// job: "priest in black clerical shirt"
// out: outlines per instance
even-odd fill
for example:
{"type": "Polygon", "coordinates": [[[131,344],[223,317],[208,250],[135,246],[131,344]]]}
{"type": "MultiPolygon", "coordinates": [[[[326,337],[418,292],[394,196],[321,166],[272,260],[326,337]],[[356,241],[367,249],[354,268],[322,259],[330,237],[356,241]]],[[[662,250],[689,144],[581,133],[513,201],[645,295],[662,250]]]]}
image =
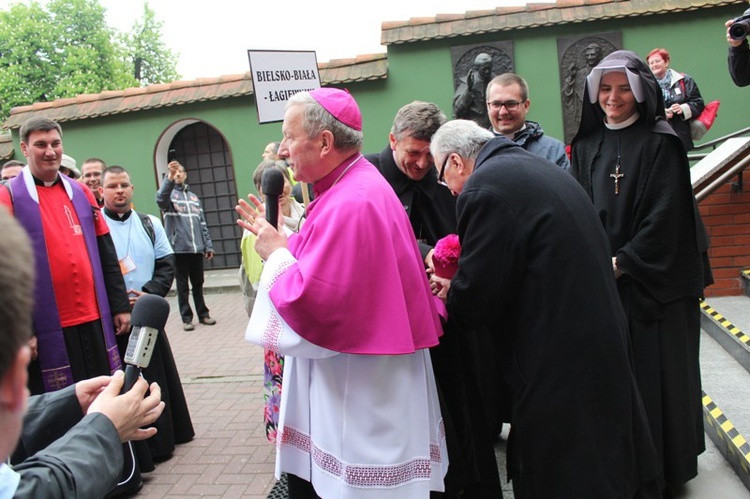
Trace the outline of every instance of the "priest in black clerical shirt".
{"type": "Polygon", "coordinates": [[[429,264],[430,251],[437,241],[448,234],[455,232],[456,222],[454,197],[448,188],[439,184],[429,149],[431,137],[447,118],[434,103],[415,101],[401,108],[396,115],[389,139],[389,144],[381,153],[366,155],[367,159],[376,166],[393,188],[407,212],[425,263],[429,264]]]}
{"type": "MultiPolygon", "coordinates": [[[[430,352],[441,401],[441,408],[446,428],[446,438],[451,466],[445,479],[446,497],[454,497],[461,491],[467,497],[488,498],[503,497],[495,460],[489,421],[502,420],[500,405],[504,399],[502,388],[497,388],[496,359],[479,360],[482,353],[489,350],[472,343],[470,337],[458,330],[452,321],[448,320],[443,324],[444,333],[439,345],[430,352]],[[485,405],[491,405],[492,409],[483,409],[485,405]]],[[[435,104],[416,100],[404,106],[397,112],[386,148],[378,154],[366,155],[367,159],[378,169],[395,191],[408,215],[426,268],[432,268],[432,250],[439,239],[456,232],[457,221],[455,196],[444,183],[439,182],[430,150],[431,138],[447,118],[435,104]]]]}

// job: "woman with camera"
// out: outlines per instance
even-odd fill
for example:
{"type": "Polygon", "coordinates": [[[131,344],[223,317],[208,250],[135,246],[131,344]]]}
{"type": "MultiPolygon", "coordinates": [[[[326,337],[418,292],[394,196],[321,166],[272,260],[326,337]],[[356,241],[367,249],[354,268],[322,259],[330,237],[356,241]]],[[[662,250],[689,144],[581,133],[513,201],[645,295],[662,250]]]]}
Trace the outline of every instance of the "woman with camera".
{"type": "Polygon", "coordinates": [[[698,116],[703,110],[705,105],[697,85],[693,79],[688,75],[669,69],[670,57],[668,51],[662,48],[655,48],[648,55],[646,60],[652,72],[656,78],[662,91],[667,119],[669,123],[682,142],[686,152],[691,150],[694,146],[691,134],[689,120],[698,116]]]}

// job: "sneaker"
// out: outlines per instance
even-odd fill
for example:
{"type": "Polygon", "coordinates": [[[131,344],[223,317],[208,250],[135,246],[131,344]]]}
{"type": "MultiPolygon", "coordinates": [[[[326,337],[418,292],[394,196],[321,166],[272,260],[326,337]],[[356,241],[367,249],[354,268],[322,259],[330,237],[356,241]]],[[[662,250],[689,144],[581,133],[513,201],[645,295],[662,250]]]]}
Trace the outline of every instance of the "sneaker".
{"type": "Polygon", "coordinates": [[[201,318],[200,317],[199,321],[201,324],[208,325],[214,325],[216,324],[216,320],[208,316],[205,317],[201,318]]]}
{"type": "Polygon", "coordinates": [[[196,328],[195,327],[192,323],[186,322],[187,323],[183,323],[183,329],[186,331],[192,331],[196,328]]]}

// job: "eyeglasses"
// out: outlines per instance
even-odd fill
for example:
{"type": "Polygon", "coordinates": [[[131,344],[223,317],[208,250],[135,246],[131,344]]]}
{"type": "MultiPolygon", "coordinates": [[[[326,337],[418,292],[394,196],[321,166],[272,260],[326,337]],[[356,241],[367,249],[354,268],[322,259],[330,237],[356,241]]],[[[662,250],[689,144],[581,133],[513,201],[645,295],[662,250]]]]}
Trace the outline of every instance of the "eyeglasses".
{"type": "Polygon", "coordinates": [[[446,157],[443,163],[439,172],[438,179],[438,183],[442,185],[447,187],[447,184],[444,179],[445,170],[449,161],[450,157],[453,153],[449,153],[446,157]]]}
{"type": "Polygon", "coordinates": [[[487,103],[489,108],[494,111],[499,111],[503,107],[505,107],[507,111],[513,111],[517,110],[521,102],[515,101],[493,101],[487,103]]]}

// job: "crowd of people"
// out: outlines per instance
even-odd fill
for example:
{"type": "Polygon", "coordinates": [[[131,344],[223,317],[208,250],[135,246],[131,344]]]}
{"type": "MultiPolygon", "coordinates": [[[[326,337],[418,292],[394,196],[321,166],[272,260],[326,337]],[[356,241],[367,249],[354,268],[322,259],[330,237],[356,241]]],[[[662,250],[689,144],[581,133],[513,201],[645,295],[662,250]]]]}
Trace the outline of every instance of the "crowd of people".
{"type": "MultiPolygon", "coordinates": [[[[0,203],[4,206],[3,231],[19,224],[27,238],[16,242],[20,249],[28,247],[34,263],[26,277],[34,300],[25,298],[29,325],[19,321],[18,338],[29,337],[24,347],[8,343],[7,355],[17,356],[25,374],[23,385],[40,401],[28,415],[26,429],[16,450],[11,443],[7,456],[12,467],[3,468],[4,477],[16,483],[16,497],[109,497],[136,492],[143,485],[141,473],[155,470],[155,463],[170,459],[177,444],[191,441],[195,434],[172,351],[165,330],[158,331],[151,360],[141,373],[151,385],[139,381],[123,400],[112,401],[113,410],[122,412],[106,419],[85,417],[106,391],[108,399],[117,395],[124,382],[119,374],[129,346],[131,312],[140,297],[149,294],[165,297],[172,285],[176,271],[174,240],[169,238],[159,218],[132,210],[133,187],[128,172],[120,166],[108,166],[99,158],[87,159],[79,171],[75,159],[63,153],[62,129],[58,123],[45,118],[31,118],[20,128],[21,148],[28,164],[4,164],[0,203]],[[101,473],[81,475],[84,463],[107,462],[101,473]],[[148,431],[137,432],[122,417],[134,417],[139,423],[152,425],[148,431]],[[116,456],[100,455],[123,443],[116,456]],[[149,389],[150,395],[140,404],[133,403],[149,389]],[[64,447],[60,441],[45,447],[59,437],[71,440],[64,447]],[[7,220],[10,213],[16,221],[7,220]]],[[[14,410],[16,416],[23,415],[23,410],[14,410]]]]}
{"type": "Polygon", "coordinates": [[[691,189],[687,152],[694,147],[688,123],[705,108],[695,80],[671,69],[669,51],[658,47],[644,58],[623,49],[607,55],[586,75],[580,126],[569,149],[525,117],[530,110],[529,86],[521,76],[506,72],[484,83],[489,126],[462,119],[448,120],[436,104],[416,100],[398,110],[384,150],[362,156],[360,112],[349,93],[326,88],[298,94],[287,104],[282,141],[270,144],[255,175],[270,167],[293,173],[287,180],[310,182],[315,195],[293,227],[277,230],[266,221],[262,192],[237,205],[247,253],[254,255],[253,270],[240,276],[252,283],[246,339],[266,348],[266,414],[269,439],[277,445],[277,476],[288,474],[291,497],[502,497],[493,444],[504,424],[509,423],[508,472],[516,497],[668,497],[697,475],[697,457],[704,450],[699,357],[699,301],[712,279],[707,253],[709,242],[691,189]],[[461,254],[452,279],[436,274],[435,246],[457,233],[461,254]],[[400,210],[381,191],[388,184],[400,210]],[[404,246],[404,222],[412,243],[404,246]],[[387,326],[379,320],[383,313],[391,319],[387,326]],[[423,276],[414,280],[414,265],[423,276]]]}
{"type": "MultiPolygon", "coordinates": [[[[245,338],[265,348],[264,417],[267,437],[277,448],[276,477],[287,474],[290,498],[347,497],[503,497],[493,446],[504,424],[510,424],[507,461],[515,497],[667,497],[697,474],[697,457],[704,450],[699,357],[699,300],[712,279],[707,253],[709,244],[691,188],[687,153],[693,146],[688,124],[705,105],[693,78],[670,69],[670,53],[657,47],[644,58],[624,49],[605,56],[585,77],[579,129],[569,148],[526,117],[531,103],[527,81],[509,72],[483,82],[487,122],[447,118],[436,104],[416,100],[398,109],[384,150],[364,156],[361,112],[351,93],[329,87],[300,93],[288,100],[280,142],[269,143],[252,178],[258,193],[238,202],[242,263],[239,275],[249,321],[245,338]],[[278,221],[266,221],[263,175],[275,169],[283,176],[278,221]],[[438,244],[457,235],[461,252],[452,275],[444,276],[438,244]]],[[[199,197],[190,191],[184,166],[173,160],[155,199],[165,220],[132,210],[133,185],[128,170],[93,157],[81,163],[63,153],[61,125],[46,118],[31,118],[19,131],[25,161],[3,164],[0,188],[0,248],[8,257],[0,266],[0,293],[9,298],[0,313],[0,421],[0,495],[11,497],[110,497],[139,490],[141,476],[195,435],[167,334],[159,331],[152,362],[132,389],[120,395],[133,306],[146,294],[166,296],[176,275],[179,309],[184,331],[194,330],[190,287],[199,324],[215,325],[203,298],[203,261],[214,253],[199,197]],[[94,478],[85,469],[93,460],[104,464],[94,478]]],[[[729,68],[737,86],[750,83],[750,52],[746,41],[729,36],[729,68]]]]}

